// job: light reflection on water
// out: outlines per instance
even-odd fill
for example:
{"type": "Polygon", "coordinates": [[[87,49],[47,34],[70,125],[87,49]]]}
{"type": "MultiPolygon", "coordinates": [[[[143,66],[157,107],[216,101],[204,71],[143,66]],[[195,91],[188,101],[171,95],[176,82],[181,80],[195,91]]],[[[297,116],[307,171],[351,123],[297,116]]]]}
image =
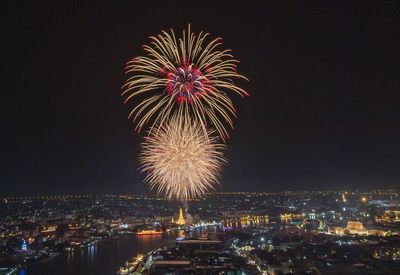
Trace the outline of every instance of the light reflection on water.
{"type": "MultiPolygon", "coordinates": [[[[102,241],[91,246],[75,250],[70,253],[60,255],[51,260],[29,266],[26,270],[21,270],[19,275],[51,275],[55,274],[59,275],[82,274],[115,274],[119,267],[123,266],[126,260],[130,260],[139,253],[145,253],[163,246],[169,246],[175,243],[177,236],[177,232],[170,232],[160,235],[125,236],[115,240],[102,241]]],[[[192,236],[197,236],[201,230],[189,233],[192,236]]],[[[215,232],[217,228],[213,227],[206,231],[215,232]]]]}
{"type": "Polygon", "coordinates": [[[158,248],[163,245],[173,244],[176,238],[174,234],[169,234],[146,236],[125,236],[118,239],[99,242],[96,244],[81,249],[77,249],[72,252],[61,255],[49,261],[35,264],[30,266],[25,270],[20,271],[19,275],[31,275],[76,274],[115,274],[119,267],[124,265],[126,260],[130,260],[139,253],[144,253],[158,248]]]}

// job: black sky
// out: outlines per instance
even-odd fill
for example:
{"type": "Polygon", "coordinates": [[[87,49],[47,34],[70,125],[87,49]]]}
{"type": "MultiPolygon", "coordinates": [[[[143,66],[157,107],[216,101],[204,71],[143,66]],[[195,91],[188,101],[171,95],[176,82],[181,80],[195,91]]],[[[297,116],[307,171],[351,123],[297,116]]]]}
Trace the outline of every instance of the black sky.
{"type": "Polygon", "coordinates": [[[239,114],[228,143],[230,164],[225,168],[220,191],[267,191],[297,189],[378,188],[399,186],[400,179],[400,1],[229,1],[117,1],[108,3],[77,1],[4,1],[2,11],[2,83],[2,134],[1,195],[147,192],[137,169],[137,153],[140,136],[134,133],[132,123],[127,120],[128,107],[122,104],[120,88],[124,81],[124,65],[130,58],[142,54],[141,45],[146,43],[148,36],[171,27],[180,32],[190,22],[194,31],[206,30],[214,36],[223,36],[225,48],[232,48],[235,57],[242,61],[238,69],[252,81],[243,84],[252,96],[243,100],[234,97],[239,114]]]}

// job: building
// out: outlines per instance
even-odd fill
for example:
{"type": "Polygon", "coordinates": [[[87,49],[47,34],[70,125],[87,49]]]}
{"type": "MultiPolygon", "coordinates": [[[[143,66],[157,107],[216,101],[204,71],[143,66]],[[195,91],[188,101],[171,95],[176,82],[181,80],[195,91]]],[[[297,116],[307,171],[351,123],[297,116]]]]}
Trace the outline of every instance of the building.
{"type": "Polygon", "coordinates": [[[368,229],[364,228],[363,224],[360,222],[354,221],[350,221],[347,223],[347,227],[344,230],[345,233],[350,234],[368,235],[368,229]]]}
{"type": "Polygon", "coordinates": [[[378,223],[387,224],[394,224],[399,223],[400,225],[400,210],[386,210],[383,215],[375,217],[375,221],[378,223]]]}
{"type": "Polygon", "coordinates": [[[184,209],[180,208],[179,217],[176,223],[178,225],[182,226],[186,224],[185,218],[184,218],[183,214],[183,210],[184,209]]]}

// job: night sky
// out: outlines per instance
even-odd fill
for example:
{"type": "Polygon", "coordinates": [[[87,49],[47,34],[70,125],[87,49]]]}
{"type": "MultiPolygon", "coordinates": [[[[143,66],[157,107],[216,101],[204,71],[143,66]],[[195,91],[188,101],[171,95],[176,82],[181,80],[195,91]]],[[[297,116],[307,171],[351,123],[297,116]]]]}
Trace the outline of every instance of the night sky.
{"type": "Polygon", "coordinates": [[[252,95],[244,100],[237,96],[232,96],[238,110],[238,116],[228,144],[229,165],[225,167],[219,191],[262,191],[358,188],[382,188],[400,186],[400,1],[242,1],[238,4],[233,1],[180,1],[118,1],[113,5],[95,1],[85,5],[80,1],[48,1],[4,1],[1,20],[2,44],[2,134],[1,195],[71,194],[106,193],[144,193],[147,189],[138,170],[137,156],[141,137],[134,132],[132,123],[127,118],[129,108],[120,98],[120,88],[125,81],[124,65],[130,58],[143,54],[141,46],[148,42],[148,36],[173,27],[178,33],[190,23],[195,33],[204,30],[224,38],[224,47],[233,49],[233,53],[241,62],[238,70],[251,80],[240,84],[252,95]]]}

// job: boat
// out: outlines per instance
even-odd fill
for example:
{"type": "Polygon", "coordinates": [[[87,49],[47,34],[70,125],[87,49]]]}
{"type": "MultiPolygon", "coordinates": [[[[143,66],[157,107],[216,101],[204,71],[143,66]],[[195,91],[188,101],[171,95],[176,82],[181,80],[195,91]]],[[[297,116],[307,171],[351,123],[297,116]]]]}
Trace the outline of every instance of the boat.
{"type": "Polygon", "coordinates": [[[160,235],[164,232],[152,229],[150,230],[144,230],[138,231],[133,234],[137,235],[160,235]]]}

